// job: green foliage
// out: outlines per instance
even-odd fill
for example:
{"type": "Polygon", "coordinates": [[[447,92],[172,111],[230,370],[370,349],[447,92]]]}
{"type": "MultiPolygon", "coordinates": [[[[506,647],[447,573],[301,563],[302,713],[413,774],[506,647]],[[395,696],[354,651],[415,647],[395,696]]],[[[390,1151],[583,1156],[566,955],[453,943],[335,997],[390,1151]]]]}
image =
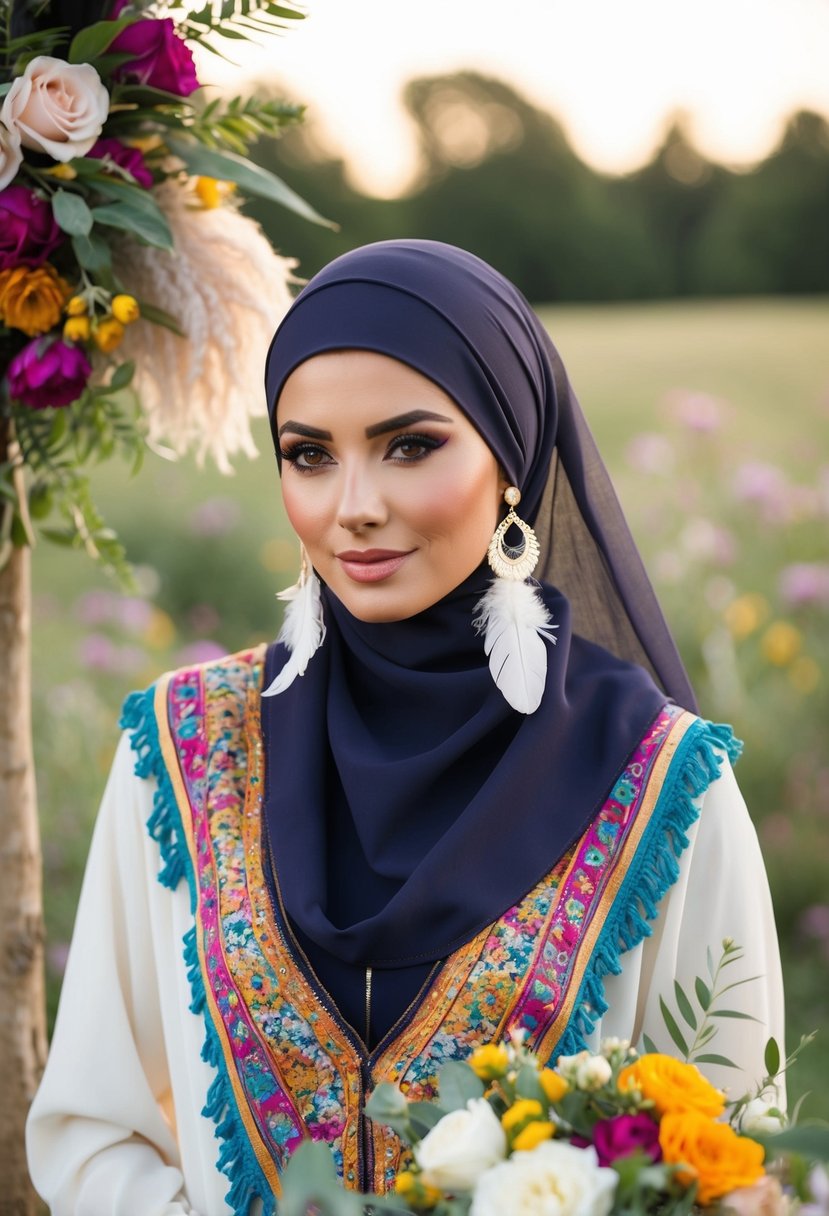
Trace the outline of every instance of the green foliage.
{"type": "Polygon", "coordinates": [[[300,121],[304,115],[305,107],[280,100],[253,96],[246,98],[237,96],[227,101],[216,97],[193,117],[188,130],[206,146],[215,150],[226,149],[243,155],[252,142],[265,135],[273,136],[278,134],[286,127],[300,121]]]}

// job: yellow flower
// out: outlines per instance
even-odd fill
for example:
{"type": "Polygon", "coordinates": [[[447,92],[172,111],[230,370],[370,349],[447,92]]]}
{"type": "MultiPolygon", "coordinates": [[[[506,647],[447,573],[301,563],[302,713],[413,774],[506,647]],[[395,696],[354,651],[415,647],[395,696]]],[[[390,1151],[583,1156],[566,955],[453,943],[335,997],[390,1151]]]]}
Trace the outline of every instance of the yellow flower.
{"type": "Polygon", "coordinates": [[[531,1151],[543,1142],[552,1138],[555,1130],[552,1122],[544,1121],[532,1121],[520,1132],[516,1135],[512,1142],[512,1149],[519,1151],[531,1151]]]}
{"type": "Polygon", "coordinates": [[[67,316],[72,317],[85,316],[88,312],[88,306],[84,297],[79,295],[74,295],[68,301],[65,308],[65,312],[67,316]]]}
{"type": "Polygon", "coordinates": [[[725,622],[733,637],[738,641],[742,641],[751,634],[765,621],[769,613],[769,606],[765,597],[758,593],[746,593],[733,600],[726,608],[724,614],[725,622]]]}
{"type": "Polygon", "coordinates": [[[91,326],[89,316],[78,315],[71,316],[65,321],[63,329],[63,337],[68,342],[77,342],[89,339],[91,332],[91,326]]]}
{"type": "Polygon", "coordinates": [[[697,1201],[704,1206],[738,1188],[749,1186],[763,1176],[764,1149],[756,1141],[737,1135],[728,1124],[718,1123],[694,1110],[666,1114],[660,1122],[659,1140],[665,1162],[685,1167],[679,1173],[679,1179],[689,1185],[695,1180],[698,1184],[697,1201]]]}
{"type": "Polygon", "coordinates": [[[762,653],[769,663],[775,666],[783,667],[789,665],[797,656],[802,646],[802,635],[796,627],[788,622],[782,620],[773,622],[765,632],[762,639],[761,646],[762,653]]]}
{"type": "Polygon", "coordinates": [[[524,1124],[532,1120],[540,1120],[544,1113],[540,1102],[534,1099],[519,1099],[501,1117],[501,1125],[507,1133],[514,1132],[524,1124]]]}
{"type": "Polygon", "coordinates": [[[71,290],[68,283],[60,277],[52,266],[47,264],[33,269],[17,267],[0,272],[0,319],[7,326],[21,331],[31,337],[47,332],[58,322],[71,290]]]}
{"type": "Polygon", "coordinates": [[[125,325],[135,322],[140,316],[140,309],[137,301],[133,296],[126,294],[118,294],[113,297],[111,303],[111,311],[116,320],[125,325]]]}
{"type": "Polygon", "coordinates": [[[560,1074],[549,1068],[544,1068],[539,1075],[539,1080],[548,1102],[553,1104],[559,1101],[569,1090],[569,1085],[560,1074]]]}
{"type": "Polygon", "coordinates": [[[714,1088],[696,1067],[660,1053],[649,1053],[642,1056],[620,1071],[617,1085],[621,1092],[639,1090],[645,1099],[652,1101],[660,1116],[670,1113],[693,1111],[715,1118],[724,1112],[724,1095],[714,1088]]]}
{"type": "Polygon", "coordinates": [[[813,692],[820,682],[821,676],[821,669],[815,660],[809,656],[802,655],[795,659],[788,671],[790,681],[798,692],[805,694],[813,692]]]}
{"type": "Polygon", "coordinates": [[[93,338],[95,343],[102,352],[108,353],[116,349],[123,340],[125,330],[123,324],[114,317],[110,316],[98,322],[93,331],[93,338]]]}
{"type": "Polygon", "coordinates": [[[417,1174],[409,1170],[405,1170],[400,1173],[395,1180],[395,1193],[401,1196],[414,1208],[422,1209],[434,1207],[442,1197],[440,1190],[432,1186],[423,1183],[417,1174]]]}
{"type": "Polygon", "coordinates": [[[468,1063],[477,1076],[482,1080],[487,1081],[503,1077],[509,1065],[509,1054],[507,1048],[504,1044],[486,1044],[476,1049],[469,1058],[468,1063]]]}
{"type": "Polygon", "coordinates": [[[43,171],[49,175],[60,180],[74,180],[77,176],[77,171],[71,165],[67,164],[61,163],[43,171]]]}
{"type": "Polygon", "coordinates": [[[205,209],[213,209],[219,207],[223,201],[236,188],[234,183],[209,177],[199,176],[196,181],[195,189],[200,201],[205,209]]]}
{"type": "Polygon", "coordinates": [[[416,1189],[417,1183],[415,1175],[410,1171],[403,1171],[395,1178],[395,1192],[401,1196],[408,1197],[416,1189]]]}

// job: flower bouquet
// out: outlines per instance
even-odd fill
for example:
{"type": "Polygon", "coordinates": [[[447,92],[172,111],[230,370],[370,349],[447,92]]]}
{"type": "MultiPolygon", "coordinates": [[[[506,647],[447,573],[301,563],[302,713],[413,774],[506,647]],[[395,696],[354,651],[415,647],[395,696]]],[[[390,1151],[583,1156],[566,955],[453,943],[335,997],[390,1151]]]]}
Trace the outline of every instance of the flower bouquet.
{"type": "MultiPolygon", "coordinates": [[[[754,1092],[731,1101],[708,1081],[694,1063],[649,1049],[640,1055],[626,1040],[605,1040],[597,1054],[584,1050],[547,1066],[523,1044],[524,1031],[516,1031],[507,1042],[478,1047],[465,1062],[449,1062],[440,1070],[436,1100],[411,1103],[393,1084],[378,1084],[367,1105],[366,1115],[392,1127],[410,1148],[408,1162],[395,1179],[393,1195],[361,1196],[340,1191],[329,1152],[322,1144],[302,1144],[285,1172],[279,1216],[356,1216],[364,1211],[429,1212],[439,1216],[683,1216],[692,1211],[733,1213],[737,1216],[783,1216],[795,1196],[817,1199],[827,1177],[818,1167],[808,1179],[806,1161],[829,1159],[829,1127],[790,1126],[776,1103],[776,1083],[808,1039],[784,1062],[773,1039],[766,1047],[765,1075],[754,1092]],[[787,1156],[796,1163],[787,1176],[780,1159],[787,1156]]],[[[750,1017],[737,1011],[714,1009],[721,969],[742,956],[728,940],[718,967],[711,966],[711,982],[696,981],[701,1017],[678,985],[676,994],[680,1012],[695,1031],[695,1044],[704,1046],[717,1033],[712,1017],[750,1017]]],[[[663,1000],[666,1028],[682,1054],[690,1054],[677,1020],[663,1000]]],[[[819,1216],[823,1209],[813,1204],[808,1216],[819,1216]]],[[[708,1056],[713,1062],[728,1064],[722,1056],[708,1056]]]]}
{"type": "Polygon", "coordinates": [[[236,192],[257,194],[324,223],[283,181],[246,159],[251,142],[301,118],[302,108],[268,99],[205,100],[191,49],[194,43],[215,51],[219,40],[249,38],[302,17],[293,0],[209,2],[196,12],[183,0],[101,0],[97,19],[73,29],[56,23],[68,6],[37,4],[0,0],[0,476],[0,567],[12,544],[33,543],[32,520],[44,520],[55,506],[63,516],[61,526],[41,528],[53,541],[82,545],[110,565],[120,563],[120,549],[94,510],[80,466],[119,451],[138,463],[146,437],[177,452],[195,445],[199,457],[211,452],[223,469],[238,449],[254,454],[247,418],[262,410],[260,376],[264,346],[289,302],[292,262],[275,254],[256,225],[238,211],[236,192]]]}

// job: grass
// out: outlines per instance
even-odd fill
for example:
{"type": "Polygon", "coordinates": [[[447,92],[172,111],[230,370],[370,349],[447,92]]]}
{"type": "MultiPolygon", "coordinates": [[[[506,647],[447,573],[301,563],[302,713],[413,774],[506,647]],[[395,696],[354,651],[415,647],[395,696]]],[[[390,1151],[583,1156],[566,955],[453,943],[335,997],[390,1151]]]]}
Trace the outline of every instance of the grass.
{"type": "MultiPolygon", "coordinates": [[[[274,636],[279,619],[273,592],[293,580],[297,556],[279,506],[278,484],[265,423],[254,425],[261,459],[240,464],[234,478],[149,454],[143,473],[132,482],[115,463],[95,472],[95,493],[108,520],[122,536],[156,607],[152,621],[139,632],[111,622],[95,627],[82,619],[84,596],[109,584],[84,556],[41,544],[34,556],[34,722],[43,828],[51,1010],[57,999],[62,954],[68,941],[92,822],[115,742],[117,708],[128,689],[145,684],[178,659],[180,645],[206,633],[229,650],[274,636]],[[79,651],[91,634],[111,640],[123,664],[91,666],[79,651]],[[223,526],[205,535],[204,511],[226,515],[223,526]],[[205,608],[215,619],[205,631],[205,608]]],[[[669,398],[677,389],[710,394],[724,402],[709,481],[696,487],[695,509],[718,517],[727,507],[730,476],[737,461],[748,458],[777,463],[795,480],[811,479],[827,456],[825,440],[829,410],[829,301],[792,299],[545,308],[541,313],[558,346],[648,560],[657,570],[656,528],[648,517],[655,485],[625,463],[626,444],[641,431],[676,435],[669,398]]],[[[750,744],[740,770],[765,843],[781,926],[789,1001],[789,1039],[827,1023],[827,941],[811,939],[799,929],[804,907],[826,902],[826,795],[797,801],[777,774],[809,739],[815,740],[807,778],[818,788],[825,765],[825,700],[802,704],[779,673],[754,671],[746,648],[739,651],[746,694],[733,717],[750,744]],[[793,830],[777,845],[787,821],[793,830]]],[[[745,551],[729,576],[739,589],[771,586],[778,562],[795,560],[807,543],[825,561],[825,520],[821,539],[796,528],[773,536],[744,519],[745,551]]],[[[688,563],[687,580],[660,590],[694,678],[706,678],[699,654],[710,613],[704,594],[722,575],[688,563]]],[[[796,1096],[809,1084],[817,1093],[807,1109],[829,1118],[829,1035],[808,1051],[790,1088],[796,1096]]],[[[684,439],[692,465],[700,439],[689,434],[684,439]]],[[[662,495],[688,488],[662,479],[662,495]]],[[[826,616],[807,626],[826,635],[826,616]]]]}

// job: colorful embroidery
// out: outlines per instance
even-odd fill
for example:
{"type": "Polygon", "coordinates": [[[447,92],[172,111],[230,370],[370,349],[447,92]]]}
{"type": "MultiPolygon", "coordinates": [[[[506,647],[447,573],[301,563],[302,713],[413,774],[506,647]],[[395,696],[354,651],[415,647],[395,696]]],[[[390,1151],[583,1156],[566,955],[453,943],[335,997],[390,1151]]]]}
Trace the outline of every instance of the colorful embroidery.
{"type": "Polygon", "coordinates": [[[442,1063],[467,1056],[475,1045],[499,1039],[512,1025],[526,1028],[531,1043],[544,1054],[581,1044],[602,1010],[601,976],[618,968],[618,953],[649,931],[646,921],[677,872],[675,860],[695,811],[692,799],[718,772],[717,747],[727,746],[726,736],[700,735],[678,777],[670,762],[685,738],[706,726],[675,706],[666,706],[640,743],[600,813],[568,855],[515,906],[442,964],[412,1014],[379,1052],[369,1057],[301,966],[281,909],[270,906],[263,870],[261,818],[263,766],[258,714],[263,648],[190,671],[176,672],[158,689],[155,701],[161,753],[155,765],[145,757],[147,727],[136,700],[125,712],[125,724],[133,726],[141,773],[157,772],[161,797],[151,828],[161,845],[166,883],[188,874],[194,906],[195,932],[187,947],[195,1009],[204,1008],[208,1021],[206,1055],[220,1070],[207,1108],[226,1143],[220,1165],[233,1181],[229,1202],[241,1216],[251,1195],[259,1193],[270,1216],[285,1159],[304,1136],[328,1142],[347,1186],[384,1189],[395,1176],[402,1146],[389,1129],[370,1124],[362,1114],[366,1090],[381,1080],[395,1080],[412,1096],[430,1096],[442,1063]],[[654,812],[669,771],[675,779],[663,814],[654,812]],[[238,1144],[242,1126],[259,1169],[252,1169],[238,1144]],[[636,871],[638,889],[624,895],[625,876],[636,871]],[[647,882],[640,872],[645,861],[653,873],[647,882]],[[640,844],[649,831],[649,858],[640,844]]]}

